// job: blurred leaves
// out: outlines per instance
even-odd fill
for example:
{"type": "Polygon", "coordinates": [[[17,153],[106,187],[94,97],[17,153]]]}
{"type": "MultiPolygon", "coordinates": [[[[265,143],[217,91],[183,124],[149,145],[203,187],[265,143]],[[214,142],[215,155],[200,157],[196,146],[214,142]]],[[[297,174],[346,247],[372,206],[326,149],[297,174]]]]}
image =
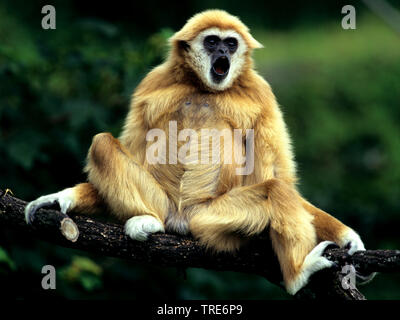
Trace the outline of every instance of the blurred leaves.
{"type": "Polygon", "coordinates": [[[10,271],[14,271],[16,270],[16,266],[14,262],[9,256],[5,250],[1,247],[0,248],[0,273],[6,274],[10,272],[10,271]]]}
{"type": "MultiPolygon", "coordinates": [[[[310,200],[356,228],[363,235],[373,231],[377,235],[376,226],[391,221],[400,221],[400,190],[399,186],[400,176],[400,42],[398,36],[376,17],[366,15],[358,18],[357,31],[351,32],[342,30],[332,23],[317,29],[297,29],[290,32],[268,34],[264,31],[257,32],[256,36],[267,48],[256,53],[256,64],[259,70],[270,82],[281,105],[293,139],[301,180],[301,190],[310,200]]],[[[365,240],[369,246],[376,241],[369,237],[365,240]]]]}
{"type": "Polygon", "coordinates": [[[159,63],[166,51],[166,41],[171,32],[168,28],[162,30],[145,41],[137,41],[129,35],[122,33],[118,26],[99,19],[84,19],[75,21],[69,28],[59,28],[48,32],[31,28],[26,24],[20,22],[15,16],[8,14],[4,6],[0,4],[0,38],[5,40],[0,42],[0,157],[1,183],[17,190],[18,195],[23,198],[31,198],[46,190],[56,190],[60,184],[75,184],[82,179],[81,168],[92,137],[98,132],[109,131],[118,136],[122,126],[122,122],[127,111],[132,90],[150,66],[159,63]],[[31,181],[33,171],[36,178],[32,186],[25,188],[23,181],[31,181]],[[61,167],[65,174],[59,174],[61,167]],[[38,192],[33,192],[33,187],[37,188],[38,192]]]}
{"type": "Polygon", "coordinates": [[[101,277],[103,272],[102,268],[90,259],[86,257],[78,256],[73,256],[72,261],[70,265],[61,269],[59,273],[61,279],[71,283],[80,285],[85,291],[91,292],[101,288],[102,286],[102,279],[101,277]]]}

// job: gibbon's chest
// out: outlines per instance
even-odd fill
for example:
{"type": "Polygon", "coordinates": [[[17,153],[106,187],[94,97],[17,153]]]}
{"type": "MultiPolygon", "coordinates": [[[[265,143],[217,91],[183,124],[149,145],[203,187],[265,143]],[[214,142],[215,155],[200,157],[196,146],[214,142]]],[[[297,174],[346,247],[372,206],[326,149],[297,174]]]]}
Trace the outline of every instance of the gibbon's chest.
{"type": "Polygon", "coordinates": [[[214,102],[206,96],[194,96],[183,100],[174,112],[164,115],[153,129],[154,135],[150,134],[150,139],[147,143],[146,161],[149,170],[166,191],[176,207],[176,211],[182,214],[187,209],[196,204],[209,200],[241,183],[241,176],[236,174],[235,169],[240,166],[237,162],[240,157],[234,156],[235,152],[243,156],[244,149],[244,141],[240,130],[235,133],[230,124],[221,117],[214,102]]]}

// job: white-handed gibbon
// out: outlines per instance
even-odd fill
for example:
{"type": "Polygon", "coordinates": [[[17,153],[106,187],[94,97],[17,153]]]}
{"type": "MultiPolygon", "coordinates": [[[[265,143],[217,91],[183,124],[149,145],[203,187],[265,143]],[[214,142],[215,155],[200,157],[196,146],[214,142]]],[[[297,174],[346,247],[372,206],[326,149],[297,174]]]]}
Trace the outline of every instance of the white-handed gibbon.
{"type": "MultiPolygon", "coordinates": [[[[107,133],[96,134],[89,150],[85,169],[89,181],[56,193],[40,197],[27,206],[25,212],[27,223],[32,222],[36,209],[58,202],[63,213],[70,211],[86,214],[94,214],[107,208],[125,224],[125,231],[132,239],[143,241],[152,233],[168,231],[192,235],[207,247],[217,251],[234,251],[250,237],[259,234],[268,227],[272,246],[279,261],[286,289],[293,295],[306,284],[311,274],[324,268],[331,267],[333,263],[322,255],[327,246],[333,242],[342,247],[348,246],[350,255],[359,250],[365,250],[363,243],[357,233],[330,215],[314,206],[301,196],[296,187],[297,179],[290,138],[279,107],[268,83],[254,70],[251,55],[253,49],[263,47],[252,36],[247,28],[238,18],[220,10],[208,10],[192,17],[183,28],[170,38],[170,52],[165,62],[151,71],[142,81],[133,94],[131,105],[122,133],[118,139],[107,133]],[[181,148],[187,141],[176,136],[176,132],[189,129],[200,139],[189,138],[190,146],[199,153],[211,146],[208,139],[202,139],[203,129],[218,129],[212,132],[243,130],[242,136],[234,141],[234,148],[238,144],[247,151],[248,142],[245,130],[253,130],[252,148],[253,166],[246,174],[238,174],[237,169],[244,166],[236,158],[232,161],[169,161],[178,148],[169,148],[173,139],[181,148]],[[147,138],[151,129],[159,129],[165,133],[167,148],[157,150],[163,161],[149,162],[148,151],[155,141],[147,138]],[[171,129],[173,123],[176,131],[171,129]]],[[[235,152],[221,147],[217,153],[226,160],[226,152],[235,152]]],[[[206,152],[206,158],[212,155],[206,152]]]]}

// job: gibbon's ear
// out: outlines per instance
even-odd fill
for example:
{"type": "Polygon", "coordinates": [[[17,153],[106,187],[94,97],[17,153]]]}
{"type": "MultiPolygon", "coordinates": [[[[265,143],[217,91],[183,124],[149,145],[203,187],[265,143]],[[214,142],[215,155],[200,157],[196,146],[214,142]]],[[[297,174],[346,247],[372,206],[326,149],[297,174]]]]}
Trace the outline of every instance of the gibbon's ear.
{"type": "Polygon", "coordinates": [[[180,50],[189,51],[190,47],[190,46],[187,42],[183,40],[179,40],[177,43],[180,50]]]}
{"type": "Polygon", "coordinates": [[[259,42],[249,33],[247,33],[245,39],[245,40],[247,44],[250,49],[255,49],[264,48],[264,46],[259,42]]]}
{"type": "Polygon", "coordinates": [[[190,47],[189,43],[187,42],[190,40],[183,37],[179,37],[178,35],[180,35],[176,33],[171,37],[168,40],[170,47],[175,50],[181,51],[185,51],[187,52],[190,47]]]}

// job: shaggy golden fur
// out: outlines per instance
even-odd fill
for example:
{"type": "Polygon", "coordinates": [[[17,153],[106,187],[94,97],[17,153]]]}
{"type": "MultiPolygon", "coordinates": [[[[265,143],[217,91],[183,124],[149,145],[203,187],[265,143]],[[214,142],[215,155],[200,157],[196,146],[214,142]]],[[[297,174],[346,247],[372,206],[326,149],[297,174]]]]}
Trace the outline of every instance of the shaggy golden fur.
{"type": "MultiPolygon", "coordinates": [[[[259,233],[269,226],[272,245],[278,257],[286,286],[290,288],[302,271],[303,262],[312,249],[321,241],[330,240],[342,245],[344,234],[351,229],[303,199],[296,189],[297,179],[290,138],[279,107],[268,83],[255,72],[251,57],[252,49],[263,47],[250,34],[248,29],[239,19],[219,10],[211,10],[196,15],[188,21],[186,25],[170,39],[171,50],[166,61],[148,74],[134,92],[130,110],[119,140],[106,133],[96,135],[89,151],[86,169],[89,182],[75,186],[76,199],[71,209],[85,213],[92,213],[104,203],[109,207],[112,213],[124,221],[135,215],[150,215],[165,225],[167,230],[185,233],[189,231],[207,247],[220,251],[231,251],[240,247],[248,237],[259,233]],[[176,121],[178,129],[191,128],[200,133],[201,128],[234,129],[254,129],[254,170],[251,174],[242,176],[235,174],[235,169],[241,166],[235,163],[229,164],[151,164],[146,161],[146,149],[151,144],[145,140],[147,132],[153,128],[159,128],[169,133],[168,121],[176,121]],[[220,91],[208,87],[197,77],[184,44],[190,44],[198,34],[210,28],[233,30],[241,36],[246,46],[243,67],[228,89],[220,91]]],[[[199,149],[204,148],[200,142],[199,149]]]]}

